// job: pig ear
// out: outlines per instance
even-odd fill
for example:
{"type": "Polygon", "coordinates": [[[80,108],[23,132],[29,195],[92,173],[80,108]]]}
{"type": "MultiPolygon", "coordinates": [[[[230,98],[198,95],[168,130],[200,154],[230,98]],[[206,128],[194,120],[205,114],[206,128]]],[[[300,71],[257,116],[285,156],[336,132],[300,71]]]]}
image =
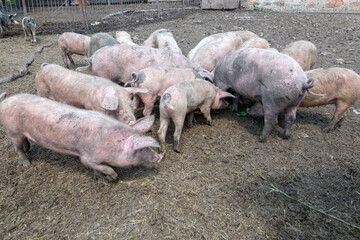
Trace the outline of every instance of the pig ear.
{"type": "Polygon", "coordinates": [[[107,110],[115,110],[117,109],[119,104],[118,99],[114,94],[110,93],[106,93],[103,102],[99,105],[103,108],[107,110]]]}
{"type": "Polygon", "coordinates": [[[130,93],[132,94],[141,93],[148,93],[149,91],[149,89],[143,89],[132,87],[128,87],[124,89],[126,90],[130,93]]]}
{"type": "Polygon", "coordinates": [[[228,97],[235,98],[235,96],[227,92],[223,91],[220,90],[219,92],[219,96],[220,98],[224,98],[228,97]]]}
{"type": "Polygon", "coordinates": [[[150,147],[160,148],[159,144],[156,141],[156,140],[151,137],[147,136],[142,136],[136,135],[131,138],[131,144],[132,148],[134,151],[145,148],[150,147]]]}
{"type": "Polygon", "coordinates": [[[154,115],[149,116],[145,117],[144,117],[136,121],[134,125],[132,127],[139,131],[143,133],[148,132],[151,128],[153,124],[155,119],[154,115]]]}

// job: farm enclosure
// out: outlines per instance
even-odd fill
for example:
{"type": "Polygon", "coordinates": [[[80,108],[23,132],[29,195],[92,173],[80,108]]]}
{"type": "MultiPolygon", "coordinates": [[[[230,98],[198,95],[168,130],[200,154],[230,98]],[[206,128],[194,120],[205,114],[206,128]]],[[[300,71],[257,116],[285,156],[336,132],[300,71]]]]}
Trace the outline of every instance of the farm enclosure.
{"type": "MultiPolygon", "coordinates": [[[[265,144],[257,142],[264,120],[250,117],[239,117],[227,110],[213,112],[214,126],[208,126],[201,115],[196,115],[198,122],[190,129],[184,128],[181,141],[182,154],[171,151],[173,127],[169,130],[167,137],[168,154],[159,165],[126,169],[116,169],[120,177],[119,182],[109,183],[105,180],[94,180],[91,171],[83,166],[77,158],[59,154],[32,144],[29,154],[32,166],[26,169],[18,165],[17,156],[4,130],[0,126],[0,238],[6,239],[243,239],[360,239],[359,230],[311,210],[275,192],[269,191],[272,184],[296,198],[356,225],[360,226],[360,164],[360,117],[351,110],[340,128],[326,134],[321,130],[330,120],[334,106],[306,109],[299,109],[291,138],[287,140],[281,139],[281,126],[273,131],[265,144]]],[[[250,30],[267,39],[273,47],[281,50],[289,43],[296,40],[309,40],[318,47],[319,57],[316,67],[340,66],[353,69],[359,74],[360,34],[360,15],[299,13],[244,12],[237,11],[196,11],[176,19],[121,27],[130,33],[137,43],[141,43],[155,30],[161,28],[171,29],[179,45],[186,55],[202,38],[214,33],[236,30],[250,30]],[[336,59],[344,59],[344,65],[338,65],[336,59]]],[[[35,45],[25,42],[22,35],[16,34],[0,38],[0,78],[11,74],[21,67],[39,46],[56,41],[57,35],[38,35],[39,44],[35,45]]],[[[30,67],[30,74],[13,82],[0,85],[0,92],[6,91],[10,95],[22,92],[36,93],[34,81],[34,76],[43,62],[63,64],[57,46],[53,45],[35,56],[35,61],[30,67]]],[[[155,131],[159,125],[159,112],[155,111],[156,116],[155,131]]],[[[75,63],[84,63],[82,57],[75,57],[75,63]]],[[[359,100],[354,107],[359,111],[360,105],[359,100]]],[[[154,130],[150,135],[156,137],[154,130]]]]}

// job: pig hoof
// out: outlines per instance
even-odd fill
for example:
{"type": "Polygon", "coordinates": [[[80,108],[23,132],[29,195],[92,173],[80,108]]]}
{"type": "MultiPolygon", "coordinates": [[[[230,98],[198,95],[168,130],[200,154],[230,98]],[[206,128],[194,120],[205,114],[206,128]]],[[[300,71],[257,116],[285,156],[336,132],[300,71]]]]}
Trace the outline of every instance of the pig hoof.
{"type": "Polygon", "coordinates": [[[180,149],[178,147],[174,147],[174,151],[178,153],[181,153],[180,149]]]}
{"type": "Polygon", "coordinates": [[[264,136],[260,136],[259,138],[259,142],[265,142],[266,141],[266,137],[264,136]]]}
{"type": "Polygon", "coordinates": [[[19,159],[20,166],[21,165],[24,167],[30,167],[31,164],[29,160],[25,159],[19,159]]]}
{"type": "Polygon", "coordinates": [[[118,175],[115,173],[114,174],[108,175],[106,175],[107,180],[111,182],[116,180],[118,175]]]}
{"type": "Polygon", "coordinates": [[[333,129],[331,127],[327,127],[323,129],[324,131],[324,132],[328,133],[333,129]]]}

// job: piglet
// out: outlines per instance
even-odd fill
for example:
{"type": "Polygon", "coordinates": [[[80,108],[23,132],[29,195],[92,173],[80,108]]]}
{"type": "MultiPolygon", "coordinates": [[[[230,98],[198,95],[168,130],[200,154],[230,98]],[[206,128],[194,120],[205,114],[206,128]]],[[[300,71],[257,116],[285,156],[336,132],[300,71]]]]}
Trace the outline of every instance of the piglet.
{"type": "Polygon", "coordinates": [[[83,35],[71,32],[65,32],[59,36],[58,43],[59,47],[64,63],[67,68],[69,68],[68,61],[67,63],[67,59],[68,57],[72,65],[76,65],[75,64],[71,56],[74,54],[86,56],[88,56],[89,49],[90,37],[83,35]]]}
{"type": "Polygon", "coordinates": [[[118,85],[107,79],[93,76],[70,70],[58,65],[44,63],[41,65],[41,69],[36,76],[37,95],[45,97],[64,103],[81,108],[102,112],[115,118],[127,124],[134,125],[136,120],[131,105],[132,103],[131,98],[137,93],[142,93],[144,94],[150,90],[130,87],[131,88],[125,88],[118,85]]]}
{"type": "Polygon", "coordinates": [[[321,94],[325,94],[325,96],[321,98],[310,95],[306,95],[299,105],[301,107],[311,107],[332,104],[336,104],[336,109],[333,117],[328,126],[324,130],[328,132],[334,128],[336,124],[343,120],[345,117],[349,108],[359,99],[360,95],[360,76],[353,71],[349,69],[343,68],[332,68],[324,69],[320,68],[305,72],[308,78],[315,78],[317,81],[315,85],[312,89],[312,92],[321,94]]]}
{"type": "Polygon", "coordinates": [[[160,98],[167,88],[177,83],[187,80],[192,80],[196,78],[202,78],[200,74],[194,70],[189,68],[175,68],[167,67],[169,68],[159,67],[151,67],[140,70],[142,71],[132,73],[132,81],[130,82],[132,87],[137,87],[143,89],[149,89],[149,93],[137,93],[134,98],[133,105],[133,111],[137,108],[140,102],[138,98],[140,98],[145,105],[143,113],[145,116],[149,116],[152,112],[154,104],[160,98]]]}
{"type": "Polygon", "coordinates": [[[0,33],[7,32],[9,26],[17,25],[20,23],[13,19],[16,16],[16,12],[15,14],[10,14],[2,13],[0,10],[0,33]]]}
{"type": "Polygon", "coordinates": [[[103,173],[110,182],[117,178],[117,173],[109,166],[118,167],[130,167],[139,165],[148,162],[159,162],[161,158],[159,154],[154,151],[152,147],[158,148],[160,147],[154,139],[146,136],[142,136],[142,133],[150,129],[154,121],[154,116],[145,118],[133,127],[130,127],[100,112],[84,110],[80,109],[44,98],[29,94],[20,94],[9,97],[0,103],[0,121],[4,127],[6,133],[11,140],[19,157],[19,163],[26,167],[31,165],[25,153],[29,151],[30,147],[29,139],[41,146],[60,153],[78,156],[84,165],[95,170],[95,174],[103,173]]]}
{"type": "Polygon", "coordinates": [[[29,41],[28,40],[33,43],[36,43],[36,25],[34,21],[31,17],[27,16],[28,17],[24,17],[22,21],[22,26],[24,33],[25,37],[25,41],[29,41]]]}
{"type": "Polygon", "coordinates": [[[162,96],[160,102],[160,127],[158,131],[158,135],[161,145],[162,156],[166,153],[165,144],[165,139],[168,126],[171,118],[175,125],[174,142],[174,150],[180,153],[179,145],[179,141],[186,115],[189,114],[188,119],[188,124],[190,128],[194,117],[193,111],[199,108],[209,124],[212,125],[212,120],[210,114],[211,109],[223,109],[229,104],[222,98],[229,97],[233,97],[235,96],[221,90],[211,83],[205,80],[196,79],[178,83],[167,89],[162,96]]]}

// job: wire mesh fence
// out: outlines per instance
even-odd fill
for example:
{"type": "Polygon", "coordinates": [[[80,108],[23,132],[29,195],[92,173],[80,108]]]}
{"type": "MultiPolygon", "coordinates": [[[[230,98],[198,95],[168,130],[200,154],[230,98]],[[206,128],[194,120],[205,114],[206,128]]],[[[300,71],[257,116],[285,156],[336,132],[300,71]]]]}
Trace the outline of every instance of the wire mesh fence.
{"type": "Polygon", "coordinates": [[[16,19],[20,22],[23,16],[30,16],[35,20],[37,27],[39,33],[60,33],[65,31],[88,32],[111,31],[113,26],[118,28],[122,25],[137,24],[158,19],[175,18],[183,14],[187,11],[200,8],[200,0],[86,0],[1,0],[0,5],[0,11],[4,13],[17,13],[16,19]]]}

